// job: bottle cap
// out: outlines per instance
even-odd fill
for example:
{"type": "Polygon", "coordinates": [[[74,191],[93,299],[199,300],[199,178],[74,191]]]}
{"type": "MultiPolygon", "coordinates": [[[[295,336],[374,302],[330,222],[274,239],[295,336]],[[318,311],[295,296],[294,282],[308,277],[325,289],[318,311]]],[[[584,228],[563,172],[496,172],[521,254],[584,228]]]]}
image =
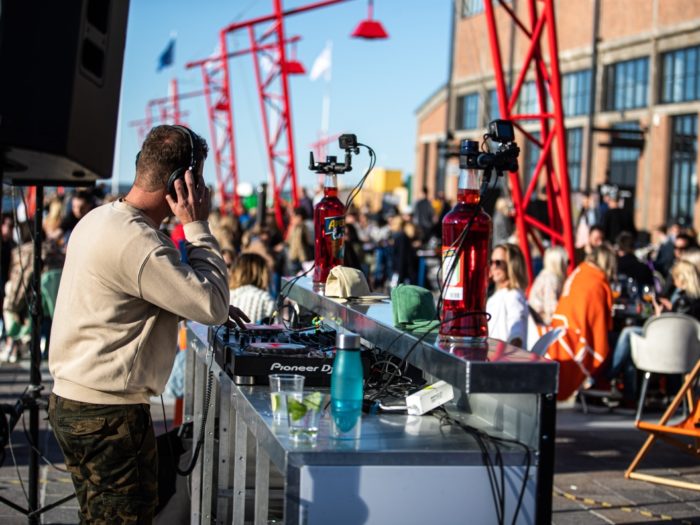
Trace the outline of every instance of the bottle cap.
{"type": "Polygon", "coordinates": [[[336,341],[336,345],[338,349],[359,349],[361,344],[361,339],[359,335],[352,333],[341,333],[337,334],[336,341]]]}

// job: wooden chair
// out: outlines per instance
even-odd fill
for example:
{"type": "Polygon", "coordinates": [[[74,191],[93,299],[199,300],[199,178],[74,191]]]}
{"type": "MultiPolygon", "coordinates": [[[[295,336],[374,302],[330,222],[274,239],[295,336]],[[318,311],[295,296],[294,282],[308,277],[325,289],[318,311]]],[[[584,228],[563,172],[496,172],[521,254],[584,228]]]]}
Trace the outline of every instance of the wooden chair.
{"type": "Polygon", "coordinates": [[[645,372],[643,387],[635,423],[636,428],[651,433],[624,474],[626,478],[646,481],[676,487],[700,491],[700,484],[687,482],[636,472],[637,467],[654,442],[658,438],[700,459],[700,404],[693,394],[693,389],[700,374],[700,323],[691,317],[680,314],[664,314],[650,320],[645,324],[643,336],[632,335],[632,358],[637,368],[645,372]],[[685,374],[685,382],[659,421],[655,423],[640,421],[648,381],[651,373],[685,374]],[[669,425],[669,421],[684,400],[687,401],[689,415],[679,422],[669,425]]]}

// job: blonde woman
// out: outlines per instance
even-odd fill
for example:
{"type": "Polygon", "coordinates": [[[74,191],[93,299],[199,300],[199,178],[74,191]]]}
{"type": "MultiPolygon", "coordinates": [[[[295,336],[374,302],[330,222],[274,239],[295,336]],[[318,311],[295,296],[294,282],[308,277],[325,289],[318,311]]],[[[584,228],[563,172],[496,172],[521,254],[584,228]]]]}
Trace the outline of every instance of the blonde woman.
{"type": "MultiPolygon", "coordinates": [[[[670,271],[670,275],[676,288],[672,302],[662,298],[658,304],[654,299],[655,312],[657,316],[665,311],[686,314],[700,320],[700,275],[695,265],[687,260],[680,260],[673,265],[670,271]]],[[[631,333],[643,334],[643,328],[639,326],[631,326],[623,329],[614,348],[611,366],[608,372],[608,378],[612,381],[617,381],[622,376],[624,387],[622,394],[625,400],[632,402],[636,399],[636,369],[631,358],[631,333]]]]}
{"type": "Polygon", "coordinates": [[[230,304],[236,306],[244,312],[248,318],[255,322],[259,322],[263,319],[272,315],[275,309],[275,303],[268,290],[270,283],[270,270],[264,258],[260,254],[247,252],[240,255],[233,266],[229,279],[230,297],[230,304]]]}
{"type": "Polygon", "coordinates": [[[488,323],[489,337],[500,339],[516,346],[523,346],[527,340],[528,309],[524,291],[528,283],[524,259],[523,255],[519,247],[513,244],[504,243],[498,245],[493,249],[489,263],[489,275],[495,286],[495,293],[487,300],[486,310],[490,317],[488,323]]]}
{"type": "Polygon", "coordinates": [[[551,246],[545,251],[543,265],[543,269],[536,277],[530,290],[528,298],[528,302],[530,306],[541,318],[543,322],[548,326],[551,322],[552,316],[557,306],[559,298],[561,294],[563,284],[566,277],[566,270],[568,263],[568,256],[566,250],[560,246],[551,246]]]}

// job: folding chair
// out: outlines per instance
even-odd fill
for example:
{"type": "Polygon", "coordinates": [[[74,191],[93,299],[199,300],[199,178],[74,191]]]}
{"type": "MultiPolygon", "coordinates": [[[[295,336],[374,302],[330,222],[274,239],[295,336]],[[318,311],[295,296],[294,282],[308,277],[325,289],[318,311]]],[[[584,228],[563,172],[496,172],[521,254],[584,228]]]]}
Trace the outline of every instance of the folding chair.
{"type": "Polygon", "coordinates": [[[681,488],[700,491],[700,484],[665,478],[636,472],[637,467],[657,437],[700,459],[700,404],[693,394],[693,389],[700,373],[700,341],[698,337],[700,325],[694,318],[680,314],[664,314],[650,320],[644,325],[644,336],[632,335],[632,358],[637,368],[646,372],[635,423],[636,428],[651,433],[625,472],[625,478],[634,479],[681,488]],[[687,374],[683,385],[659,421],[655,423],[640,421],[648,381],[651,373],[662,373],[669,374],[678,373],[687,374]],[[689,415],[675,425],[668,423],[685,398],[687,402],[689,415]]]}

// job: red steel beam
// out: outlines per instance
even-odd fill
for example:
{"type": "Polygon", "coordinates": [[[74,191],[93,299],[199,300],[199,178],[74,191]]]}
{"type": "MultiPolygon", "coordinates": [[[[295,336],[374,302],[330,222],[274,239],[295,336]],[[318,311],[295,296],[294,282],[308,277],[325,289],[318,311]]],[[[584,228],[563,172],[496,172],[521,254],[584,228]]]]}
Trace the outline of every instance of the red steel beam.
{"type": "Polygon", "coordinates": [[[541,155],[524,196],[518,172],[510,172],[509,179],[515,212],[515,223],[531,282],[533,277],[531,253],[528,240],[532,238],[541,251],[541,243],[537,241],[537,232],[551,236],[553,244],[563,245],[569,256],[569,271],[574,267],[574,249],[565,133],[554,4],[554,0],[523,0],[529,16],[528,25],[502,0],[496,0],[528,41],[527,50],[514,85],[509,95],[507,91],[503,57],[497,29],[493,0],[484,0],[484,5],[501,118],[512,120],[528,141],[541,149],[541,155]],[[521,89],[532,68],[540,112],[532,114],[518,114],[516,108],[521,89]],[[543,224],[527,213],[527,205],[539,182],[546,188],[549,226],[543,224]],[[520,121],[535,119],[539,121],[540,138],[536,139],[531,133],[524,130],[520,121]],[[543,56],[542,40],[546,43],[547,57],[543,56]]]}

